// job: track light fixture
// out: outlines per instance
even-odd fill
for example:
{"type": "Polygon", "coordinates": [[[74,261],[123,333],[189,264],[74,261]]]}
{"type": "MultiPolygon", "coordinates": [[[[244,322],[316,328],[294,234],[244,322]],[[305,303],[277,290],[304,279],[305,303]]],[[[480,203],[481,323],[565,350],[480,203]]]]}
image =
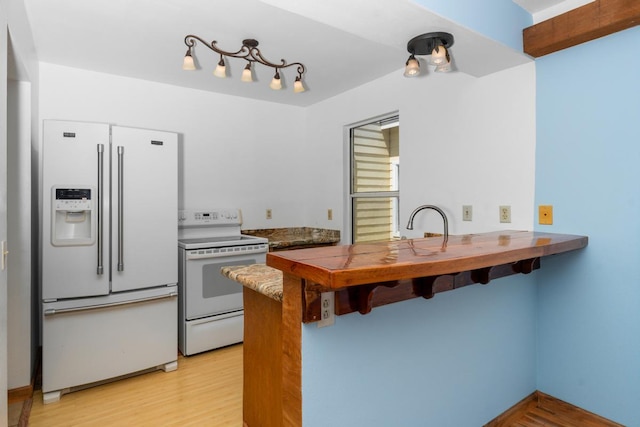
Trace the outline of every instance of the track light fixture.
{"type": "Polygon", "coordinates": [[[407,49],[410,54],[409,58],[406,63],[404,77],[413,77],[420,74],[420,66],[419,62],[414,55],[432,55],[429,61],[430,65],[435,65],[435,72],[447,72],[451,71],[451,61],[448,49],[453,45],[454,39],[451,34],[444,32],[431,32],[414,37],[407,43],[407,49]]]}
{"type": "Polygon", "coordinates": [[[253,63],[258,63],[275,69],[275,74],[270,84],[271,89],[278,90],[282,89],[282,83],[280,77],[280,70],[293,66],[297,66],[297,74],[294,84],[294,92],[299,93],[305,91],[302,78],[306,70],[304,65],[299,62],[287,63],[283,58],[279,64],[267,61],[262,55],[260,51],[257,47],[259,43],[254,39],[247,39],[243,40],[241,48],[235,52],[228,52],[221,49],[216,46],[217,42],[215,40],[209,43],[197,36],[193,35],[187,35],[184,40],[187,48],[183,63],[183,70],[193,71],[197,69],[192,55],[194,48],[198,41],[213,51],[220,55],[220,59],[213,73],[215,77],[226,78],[226,72],[225,57],[229,57],[245,59],[247,63],[242,73],[241,80],[244,82],[253,82],[252,67],[253,63]]]}

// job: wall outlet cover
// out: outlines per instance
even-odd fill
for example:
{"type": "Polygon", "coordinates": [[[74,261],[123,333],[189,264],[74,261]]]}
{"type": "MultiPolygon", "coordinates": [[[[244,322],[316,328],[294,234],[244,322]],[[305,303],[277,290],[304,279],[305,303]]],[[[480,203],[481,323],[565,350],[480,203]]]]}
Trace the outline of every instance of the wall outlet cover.
{"type": "Polygon", "coordinates": [[[509,205],[501,205],[503,206],[499,206],[499,215],[500,223],[511,223],[511,209],[509,205]]]}
{"type": "Polygon", "coordinates": [[[551,205],[539,205],[539,224],[544,225],[552,225],[553,223],[553,206],[551,205]]]}
{"type": "Polygon", "coordinates": [[[317,323],[317,327],[319,328],[333,325],[335,322],[335,292],[321,292],[321,319],[317,323]]]}

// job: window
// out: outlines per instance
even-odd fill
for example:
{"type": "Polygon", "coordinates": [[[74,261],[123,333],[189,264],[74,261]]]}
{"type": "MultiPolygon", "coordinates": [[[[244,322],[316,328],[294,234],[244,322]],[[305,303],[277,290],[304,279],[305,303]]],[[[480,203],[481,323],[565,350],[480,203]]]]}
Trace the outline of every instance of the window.
{"type": "Polygon", "coordinates": [[[380,120],[351,128],[350,132],[351,176],[351,189],[350,193],[352,218],[352,243],[387,240],[399,237],[399,116],[393,116],[380,120]]]}

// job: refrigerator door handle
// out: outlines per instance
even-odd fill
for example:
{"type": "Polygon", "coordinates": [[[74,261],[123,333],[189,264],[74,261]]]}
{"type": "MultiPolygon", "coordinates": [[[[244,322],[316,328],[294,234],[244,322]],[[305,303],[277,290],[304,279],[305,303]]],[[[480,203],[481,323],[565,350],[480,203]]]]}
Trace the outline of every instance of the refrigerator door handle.
{"type": "Polygon", "coordinates": [[[104,195],[103,186],[104,168],[103,170],[104,162],[104,144],[97,144],[98,160],[98,191],[97,200],[98,204],[97,221],[97,274],[101,276],[104,272],[103,261],[103,213],[104,201],[103,197],[104,195]]]}
{"type": "Polygon", "coordinates": [[[124,161],[124,146],[117,146],[118,160],[118,252],[117,271],[124,271],[124,264],[123,260],[124,256],[124,244],[123,240],[124,238],[123,231],[124,233],[123,224],[123,203],[124,197],[123,193],[124,187],[123,177],[124,161]]]}
{"type": "Polygon", "coordinates": [[[108,308],[125,305],[152,301],[157,300],[177,297],[178,293],[176,292],[172,292],[168,294],[148,297],[147,297],[124,301],[101,304],[95,305],[78,307],[55,309],[44,309],[44,315],[47,316],[72,312],[86,311],[91,310],[108,308]]]}

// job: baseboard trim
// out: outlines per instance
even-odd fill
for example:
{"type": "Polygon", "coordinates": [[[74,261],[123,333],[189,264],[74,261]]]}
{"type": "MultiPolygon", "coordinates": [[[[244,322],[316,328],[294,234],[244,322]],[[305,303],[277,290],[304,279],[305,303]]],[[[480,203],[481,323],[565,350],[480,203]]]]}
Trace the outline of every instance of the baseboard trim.
{"type": "Polygon", "coordinates": [[[22,387],[12,389],[8,390],[8,404],[19,403],[17,402],[22,402],[32,397],[34,388],[32,382],[30,385],[22,387]]]}
{"type": "Polygon", "coordinates": [[[506,427],[514,425],[519,420],[527,418],[528,413],[536,410],[543,411],[555,420],[571,421],[575,425],[579,425],[585,427],[625,427],[621,424],[619,424],[593,413],[544,393],[536,390],[531,394],[523,399],[488,423],[483,427],[506,427]]]}
{"type": "Polygon", "coordinates": [[[41,347],[39,347],[37,352],[36,361],[33,372],[31,376],[31,380],[29,385],[21,387],[8,390],[8,404],[23,402],[31,398],[36,387],[37,376],[39,371],[41,360],[41,347]]]}

